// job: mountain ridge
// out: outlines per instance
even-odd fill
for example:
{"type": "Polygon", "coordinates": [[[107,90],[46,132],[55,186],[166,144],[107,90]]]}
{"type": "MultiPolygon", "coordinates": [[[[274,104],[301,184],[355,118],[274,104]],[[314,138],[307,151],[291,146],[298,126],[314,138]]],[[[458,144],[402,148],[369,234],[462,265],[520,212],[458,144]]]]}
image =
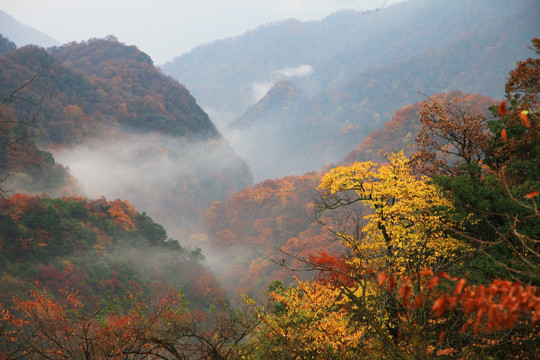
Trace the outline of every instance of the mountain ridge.
{"type": "MultiPolygon", "coordinates": [[[[33,126],[26,128],[31,142],[52,153],[59,163],[70,168],[84,194],[93,198],[105,197],[126,199],[167,227],[172,236],[188,242],[188,234],[199,226],[207,203],[220,200],[252,183],[250,169],[236,154],[186,88],[154,67],[149,57],[134,47],[125,46],[113,38],[64,45],[49,51],[31,44],[0,57],[0,96],[4,97],[34,76],[38,76],[17,93],[17,97],[3,105],[8,107],[22,127],[31,120],[33,126]]],[[[43,188],[24,188],[17,183],[15,190],[40,194],[43,188]]],[[[2,176],[15,170],[3,167],[2,176]]],[[[66,188],[60,183],[57,190],[61,191],[66,188]]],[[[70,190],[63,195],[75,195],[70,190]]]]}
{"type": "Polygon", "coordinates": [[[0,33],[9,38],[19,47],[31,44],[47,47],[58,45],[60,44],[59,42],[50,36],[32,27],[23,24],[10,15],[0,9],[0,33]]]}
{"type": "MultiPolygon", "coordinates": [[[[531,38],[535,36],[535,24],[540,21],[540,8],[537,1],[522,1],[511,5],[504,2],[490,3],[482,2],[469,10],[463,22],[470,22],[483,13],[483,8],[493,5],[485,18],[494,20],[481,25],[473,24],[449,35],[445,34],[444,42],[432,48],[430,44],[437,39],[433,34],[417,52],[401,54],[398,49],[407,45],[407,41],[391,38],[382,43],[383,51],[378,53],[375,49],[363,66],[367,66],[362,72],[354,73],[355,66],[349,66],[349,62],[357,62],[358,54],[343,60],[342,65],[332,62],[327,67],[315,67],[308,76],[289,79],[307,94],[309,99],[291,103],[288,109],[271,106],[274,102],[267,99],[252,106],[239,117],[244,125],[245,133],[225,128],[223,132],[234,137],[233,145],[251,166],[257,179],[272,178],[319,169],[329,162],[338,161],[358,145],[363,138],[389,120],[394,112],[405,105],[416,102],[436,93],[456,90],[471,93],[480,93],[496,98],[501,98],[505,75],[519,58],[530,56],[531,52],[527,47],[531,38]],[[277,127],[274,132],[257,131],[257,127],[268,122],[294,125],[295,131],[283,131],[277,127]],[[274,157],[265,151],[275,141],[292,150],[286,157],[277,151],[274,157]],[[392,55],[391,51],[398,51],[398,55],[392,55]],[[510,6],[512,11],[502,11],[510,6]],[[344,74],[341,67],[348,69],[344,74]],[[258,139],[255,143],[248,139],[258,139]],[[286,163],[291,166],[282,167],[286,163]]],[[[444,10],[445,0],[433,2],[417,2],[426,6],[413,20],[423,15],[444,10]]],[[[423,32],[418,32],[409,42],[422,37],[423,32]]],[[[368,53],[374,46],[364,49],[368,53]]],[[[457,3],[451,8],[460,9],[457,3]]]]}

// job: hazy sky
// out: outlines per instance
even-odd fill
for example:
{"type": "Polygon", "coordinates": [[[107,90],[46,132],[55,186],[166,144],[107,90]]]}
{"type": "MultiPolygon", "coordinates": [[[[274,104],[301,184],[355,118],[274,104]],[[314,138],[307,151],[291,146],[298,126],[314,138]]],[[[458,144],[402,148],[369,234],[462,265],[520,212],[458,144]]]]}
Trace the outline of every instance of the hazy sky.
{"type": "Polygon", "coordinates": [[[51,36],[62,43],[103,37],[112,34],[128,45],[135,45],[152,57],[155,64],[160,65],[189,50],[198,45],[218,39],[239,35],[248,30],[264,24],[292,17],[303,21],[320,19],[334,12],[346,9],[364,10],[377,8],[383,5],[398,2],[398,0],[202,0],[15,0],[0,0],[0,9],[17,19],[21,23],[35,28],[51,36]]]}

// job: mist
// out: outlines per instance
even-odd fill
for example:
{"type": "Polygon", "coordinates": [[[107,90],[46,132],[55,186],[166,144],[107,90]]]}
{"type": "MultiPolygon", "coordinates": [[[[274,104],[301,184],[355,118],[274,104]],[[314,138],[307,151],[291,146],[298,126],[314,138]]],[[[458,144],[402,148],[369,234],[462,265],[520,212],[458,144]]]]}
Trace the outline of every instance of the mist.
{"type": "Polygon", "coordinates": [[[251,105],[240,118],[231,113],[210,108],[204,108],[223,135],[229,142],[239,156],[247,162],[253,173],[255,181],[260,181],[292,175],[298,175],[317,170],[331,162],[337,161],[346,154],[323,146],[314,153],[313,148],[314,144],[306,134],[310,133],[310,124],[293,121],[306,118],[304,110],[296,105],[308,99],[303,85],[308,81],[315,68],[311,65],[301,64],[297,66],[280,68],[260,75],[257,80],[251,82],[251,100],[245,99],[251,105]],[[292,137],[299,141],[291,141],[292,137]],[[243,118],[249,119],[244,123],[243,118]]]}
{"type": "Polygon", "coordinates": [[[253,82],[251,86],[253,94],[252,99],[253,104],[256,103],[262,99],[277,81],[288,80],[292,80],[293,78],[304,77],[309,76],[313,71],[313,67],[310,65],[302,64],[295,67],[287,67],[276,70],[271,72],[262,78],[265,80],[258,80],[253,82]]]}
{"type": "Polygon", "coordinates": [[[347,153],[340,153],[332,149],[314,144],[309,144],[309,139],[301,134],[308,130],[309,124],[300,124],[294,125],[297,129],[291,130],[289,126],[281,124],[279,116],[273,118],[265,117],[264,124],[256,123],[240,129],[234,128],[229,128],[223,133],[230,141],[238,155],[245,159],[253,173],[254,180],[258,182],[268,179],[280,178],[290,175],[301,175],[313,171],[317,171],[329,164],[340,160],[347,153]],[[295,136],[291,134],[300,134],[295,136]]]}
{"type": "MultiPolygon", "coordinates": [[[[287,67],[272,71],[260,80],[252,83],[253,104],[244,114],[220,129],[223,134],[229,141],[237,154],[248,163],[256,181],[284,177],[290,175],[298,175],[319,170],[330,163],[341,160],[352,148],[343,150],[333,144],[342,143],[336,137],[335,125],[327,122],[322,124],[311,123],[322,115],[314,113],[311,107],[312,98],[304,87],[314,70],[313,66],[304,64],[293,67],[287,67]],[[328,126],[327,138],[320,138],[315,130],[321,126],[328,126]]],[[[220,118],[219,114],[213,113],[212,119],[220,118]]]]}
{"type": "Polygon", "coordinates": [[[71,172],[77,179],[86,196],[93,198],[105,197],[110,200],[119,198],[130,202],[141,212],[145,212],[156,222],[164,226],[170,238],[178,239],[182,246],[201,247],[204,251],[205,244],[192,235],[203,232],[202,219],[207,205],[213,201],[224,200],[233,192],[251,184],[251,180],[248,168],[235,154],[226,141],[222,140],[217,141],[213,140],[192,142],[159,134],[153,133],[142,135],[127,135],[115,141],[105,140],[98,140],[82,145],[55,151],[54,155],[57,161],[68,167],[71,172]]]}

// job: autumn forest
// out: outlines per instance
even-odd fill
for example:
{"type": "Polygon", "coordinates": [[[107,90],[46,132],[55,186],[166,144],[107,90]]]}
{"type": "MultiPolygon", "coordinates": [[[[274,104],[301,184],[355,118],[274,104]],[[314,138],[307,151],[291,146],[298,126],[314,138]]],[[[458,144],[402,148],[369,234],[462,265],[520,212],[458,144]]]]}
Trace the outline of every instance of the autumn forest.
{"type": "Polygon", "coordinates": [[[472,7],[447,0],[410,0],[370,14],[338,13],[315,23],[288,21],[264,26],[236,38],[203,45],[158,68],[146,53],[112,36],[45,48],[37,45],[19,46],[0,34],[0,359],[180,359],[189,360],[412,359],[537,359],[540,348],[540,43],[537,33],[540,7],[536,1],[519,0],[513,8],[504,1],[480,1],[472,7]],[[270,78],[272,85],[254,101],[251,89],[270,78]],[[462,32],[451,33],[452,21],[461,22],[462,32]],[[438,21],[443,13],[453,20],[438,21]],[[472,21],[484,15],[482,25],[472,21]]]}

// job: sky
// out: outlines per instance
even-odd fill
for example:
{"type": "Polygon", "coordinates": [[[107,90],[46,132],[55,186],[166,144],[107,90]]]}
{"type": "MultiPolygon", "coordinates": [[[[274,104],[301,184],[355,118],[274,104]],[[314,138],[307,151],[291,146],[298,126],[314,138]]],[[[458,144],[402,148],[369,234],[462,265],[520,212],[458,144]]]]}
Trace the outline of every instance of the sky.
{"type": "Polygon", "coordinates": [[[122,42],[128,45],[134,45],[151,56],[157,66],[163,64],[199,45],[216,40],[239,35],[258,26],[290,18],[295,18],[302,21],[319,20],[332,13],[348,9],[363,11],[376,9],[400,0],[0,0],[0,9],[12,16],[20,22],[44,32],[61,43],[84,40],[114,35],[122,42]]]}

